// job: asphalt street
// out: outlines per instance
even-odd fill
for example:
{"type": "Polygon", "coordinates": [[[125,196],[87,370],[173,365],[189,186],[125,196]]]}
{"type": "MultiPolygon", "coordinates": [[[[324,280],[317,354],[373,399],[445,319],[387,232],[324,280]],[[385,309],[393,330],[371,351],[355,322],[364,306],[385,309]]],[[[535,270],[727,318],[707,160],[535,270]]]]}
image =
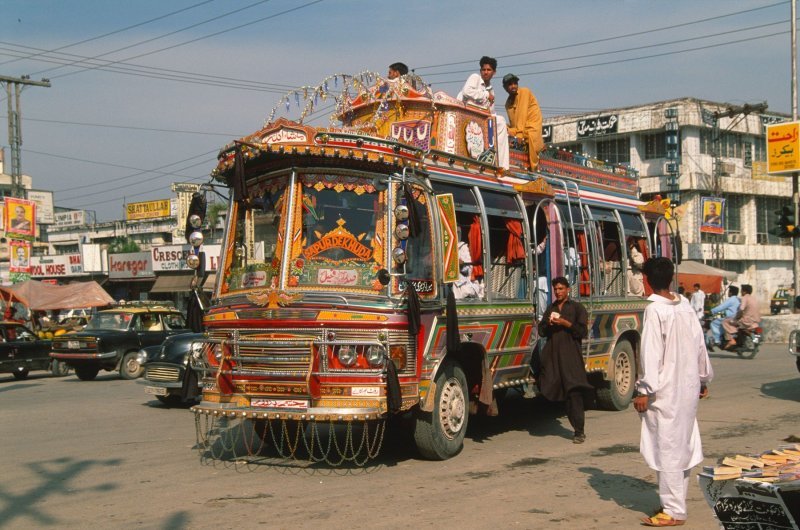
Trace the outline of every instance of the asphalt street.
{"type": "MultiPolygon", "coordinates": [[[[230,460],[222,462],[201,458],[196,447],[194,414],[185,408],[167,408],[144,393],[142,381],[125,381],[105,371],[94,382],[80,382],[73,374],[60,379],[35,371],[27,381],[17,381],[3,373],[0,382],[0,528],[195,528],[398,528],[413,527],[506,528],[639,528],[638,520],[658,506],[654,473],[645,466],[638,452],[640,421],[633,409],[621,412],[587,411],[587,443],[575,446],[562,407],[511,393],[501,404],[499,418],[472,417],[463,452],[453,459],[439,463],[419,459],[400,424],[388,429],[379,458],[362,468],[338,468],[230,460]]],[[[728,353],[711,354],[716,375],[709,399],[701,403],[699,419],[707,466],[729,454],[756,453],[777,447],[789,436],[800,436],[800,376],[785,344],[770,344],[750,361],[728,353]]],[[[690,490],[687,529],[712,529],[718,526],[694,479],[690,490]]]]}

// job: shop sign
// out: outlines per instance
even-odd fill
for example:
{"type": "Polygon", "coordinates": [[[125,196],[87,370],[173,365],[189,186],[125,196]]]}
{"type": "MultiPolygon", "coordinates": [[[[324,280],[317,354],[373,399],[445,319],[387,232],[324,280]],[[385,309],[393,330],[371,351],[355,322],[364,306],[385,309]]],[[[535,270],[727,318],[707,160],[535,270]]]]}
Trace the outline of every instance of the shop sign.
{"type": "MultiPolygon", "coordinates": [[[[186,263],[186,258],[191,252],[192,246],[188,245],[176,245],[160,246],[152,248],[149,253],[151,258],[152,270],[156,272],[169,271],[178,271],[191,270],[186,263]]],[[[218,263],[221,245],[205,245],[200,249],[205,252],[206,260],[206,271],[213,271],[217,270],[218,263]]]]}
{"type": "Polygon", "coordinates": [[[171,199],[163,199],[160,200],[132,203],[126,205],[126,220],[154,219],[159,218],[169,217],[171,213],[171,199]]]}
{"type": "Polygon", "coordinates": [[[152,265],[150,252],[133,252],[135,253],[109,254],[108,259],[109,264],[108,269],[109,275],[109,279],[121,279],[152,278],[155,276],[152,265]]]}
{"type": "Polygon", "coordinates": [[[75,210],[77,211],[59,212],[54,214],[55,225],[58,227],[71,227],[86,225],[85,216],[85,211],[81,210],[75,210]]]}
{"type": "Polygon", "coordinates": [[[31,258],[31,277],[66,277],[76,275],[84,275],[81,254],[66,254],[68,255],[44,256],[35,256],[31,258]]]}

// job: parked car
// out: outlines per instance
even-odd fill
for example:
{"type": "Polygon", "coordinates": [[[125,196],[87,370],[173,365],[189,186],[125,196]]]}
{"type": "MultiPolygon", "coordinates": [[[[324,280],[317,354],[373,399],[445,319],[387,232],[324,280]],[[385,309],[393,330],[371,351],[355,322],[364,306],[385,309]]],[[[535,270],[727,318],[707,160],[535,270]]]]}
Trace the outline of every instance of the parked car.
{"type": "Polygon", "coordinates": [[[138,353],[143,347],[160,345],[168,336],[189,332],[184,316],[172,306],[137,303],[130,303],[107,310],[100,311],[93,317],[82,331],[68,333],[53,338],[51,357],[64,362],[74,369],[79,379],[87,381],[95,379],[100,370],[112,371],[118,370],[123,379],[136,379],[143,374],[144,368],[140,363],[138,353]]]}
{"type": "Polygon", "coordinates": [[[10,321],[0,321],[0,372],[13,374],[16,379],[21,380],[26,378],[31,370],[49,370],[54,375],[62,376],[67,374],[69,368],[63,362],[53,359],[49,355],[51,348],[51,341],[41,339],[32,331],[21,323],[10,321]]]}
{"type": "Polygon", "coordinates": [[[775,315],[780,313],[785,309],[791,311],[792,308],[791,303],[792,297],[788,288],[778,288],[775,292],[770,301],[770,308],[771,314],[775,315]]]}
{"type": "Polygon", "coordinates": [[[202,375],[191,371],[190,360],[191,355],[197,351],[195,340],[202,338],[204,334],[192,333],[186,333],[167,338],[161,346],[145,348],[139,354],[140,362],[144,367],[145,392],[156,397],[162,403],[173,406],[196,401],[202,389],[202,375]]]}

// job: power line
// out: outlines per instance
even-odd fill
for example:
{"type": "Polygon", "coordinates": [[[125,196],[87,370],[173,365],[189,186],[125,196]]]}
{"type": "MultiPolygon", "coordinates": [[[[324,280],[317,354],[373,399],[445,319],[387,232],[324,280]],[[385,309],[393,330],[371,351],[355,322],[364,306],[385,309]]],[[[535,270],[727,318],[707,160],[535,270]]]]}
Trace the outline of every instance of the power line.
{"type": "MultiPolygon", "coordinates": [[[[206,0],[199,3],[151,19],[93,37],[62,46],[42,53],[51,53],[97,40],[120,33],[158,21],[180,13],[185,12],[212,2],[215,0],[206,0]]],[[[0,65],[10,64],[22,59],[15,59],[10,61],[1,62],[0,65]]],[[[23,58],[25,59],[31,59],[41,54],[39,53],[29,56],[23,58]]]]}
{"type": "MultiPolygon", "coordinates": [[[[230,28],[192,39],[163,48],[118,60],[108,63],[112,65],[162,52],[180,47],[213,37],[243,28],[293,12],[303,9],[312,5],[320,3],[325,0],[313,0],[302,5],[292,8],[236,26],[230,28]]],[[[52,77],[55,78],[61,78],[90,70],[94,70],[98,67],[85,67],[80,70],[52,77]]]]}
{"type": "MultiPolygon", "coordinates": [[[[548,48],[542,49],[503,55],[498,55],[497,58],[505,58],[551,51],[555,51],[563,49],[582,46],[648,34],[702,23],[738,15],[771,8],[789,3],[788,1],[780,2],[756,8],[749,9],[712,17],[656,28],[620,35],[548,48]]],[[[417,70],[450,66],[461,64],[472,64],[476,60],[469,60],[423,66],[414,68],[415,72],[417,70]]]]}
{"type": "MultiPolygon", "coordinates": [[[[599,52],[568,57],[507,65],[503,69],[509,69],[518,67],[561,62],[615,54],[633,51],[638,51],[658,47],[669,46],[694,41],[708,39],[725,35],[780,25],[786,24],[789,22],[784,20],[725,31],[701,36],[684,38],[677,40],[663,42],[603,52],[599,52]]],[[[469,73],[474,71],[473,70],[462,70],[427,74],[427,77],[441,75],[469,73]]]]}
{"type": "MultiPolygon", "coordinates": [[[[199,135],[212,136],[220,136],[228,138],[236,138],[242,136],[241,134],[225,133],[201,131],[180,130],[176,129],[150,128],[133,126],[115,125],[81,122],[41,119],[26,117],[26,121],[67,125],[72,125],[92,127],[118,129],[143,131],[150,132],[160,132],[199,135]]],[[[7,116],[0,115],[0,120],[7,116]]]]}

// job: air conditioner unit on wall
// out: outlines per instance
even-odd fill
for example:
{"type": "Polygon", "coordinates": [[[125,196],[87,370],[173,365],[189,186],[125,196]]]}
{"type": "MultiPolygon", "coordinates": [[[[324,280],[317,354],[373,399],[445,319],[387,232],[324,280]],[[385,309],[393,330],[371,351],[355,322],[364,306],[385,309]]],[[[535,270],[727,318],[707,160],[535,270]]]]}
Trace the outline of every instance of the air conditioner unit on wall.
{"type": "Polygon", "coordinates": [[[731,244],[741,245],[746,244],[746,235],[742,234],[727,234],[727,242],[731,244]]]}

